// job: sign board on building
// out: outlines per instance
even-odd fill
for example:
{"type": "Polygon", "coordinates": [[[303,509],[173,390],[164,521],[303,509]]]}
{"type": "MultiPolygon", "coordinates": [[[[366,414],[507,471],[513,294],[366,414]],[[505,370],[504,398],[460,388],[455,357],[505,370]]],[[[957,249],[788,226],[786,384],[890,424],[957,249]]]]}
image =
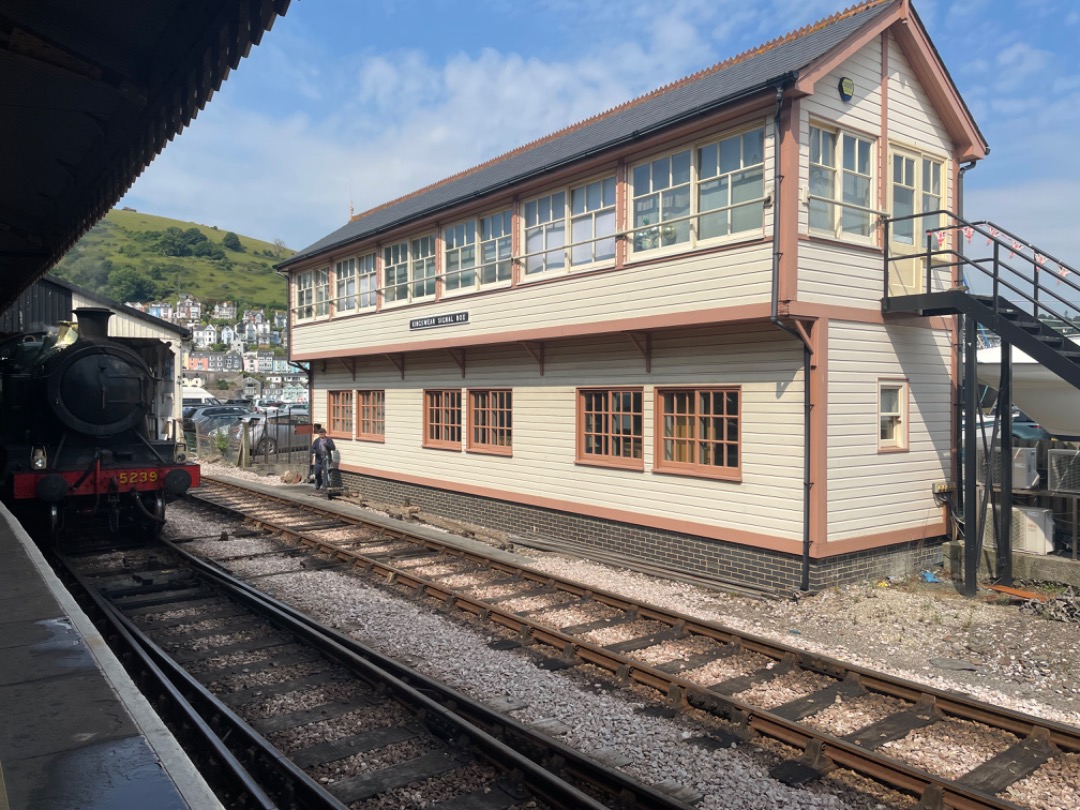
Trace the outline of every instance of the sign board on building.
{"type": "Polygon", "coordinates": [[[409,326],[410,330],[416,330],[468,323],[469,319],[469,312],[459,312],[450,314],[411,319],[409,326]]]}

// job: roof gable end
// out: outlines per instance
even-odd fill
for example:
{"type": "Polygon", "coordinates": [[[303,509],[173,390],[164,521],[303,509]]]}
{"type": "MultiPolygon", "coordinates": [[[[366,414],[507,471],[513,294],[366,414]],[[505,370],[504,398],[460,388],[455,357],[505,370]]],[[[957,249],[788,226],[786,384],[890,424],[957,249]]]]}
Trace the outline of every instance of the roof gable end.
{"type": "Polygon", "coordinates": [[[989,153],[989,147],[961,96],[921,21],[908,0],[903,0],[886,12],[869,21],[864,27],[829,52],[822,55],[801,72],[795,86],[795,92],[801,95],[813,94],[817,82],[887,30],[891,32],[950,135],[956,144],[959,159],[965,161],[982,159],[989,153]]]}

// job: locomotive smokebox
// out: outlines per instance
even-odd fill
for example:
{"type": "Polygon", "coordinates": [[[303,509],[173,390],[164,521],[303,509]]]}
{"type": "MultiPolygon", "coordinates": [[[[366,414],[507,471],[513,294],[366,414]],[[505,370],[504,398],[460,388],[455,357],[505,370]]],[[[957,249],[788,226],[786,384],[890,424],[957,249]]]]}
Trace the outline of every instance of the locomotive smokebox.
{"type": "Polygon", "coordinates": [[[108,323],[113,313],[109,309],[101,307],[81,307],[73,310],[78,320],[78,330],[80,338],[88,340],[106,340],[108,335],[108,323]]]}

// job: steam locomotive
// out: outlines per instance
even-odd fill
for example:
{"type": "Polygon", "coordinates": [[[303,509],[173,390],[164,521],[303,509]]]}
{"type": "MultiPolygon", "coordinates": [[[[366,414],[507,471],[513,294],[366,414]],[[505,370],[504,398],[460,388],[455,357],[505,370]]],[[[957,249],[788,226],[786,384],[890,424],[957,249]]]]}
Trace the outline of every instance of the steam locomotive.
{"type": "Polygon", "coordinates": [[[152,338],[108,338],[109,309],[86,306],[75,311],[79,323],[62,325],[59,334],[30,333],[16,334],[0,342],[0,497],[25,524],[45,529],[56,542],[77,525],[82,533],[100,526],[114,532],[131,529],[157,535],[164,522],[166,500],[200,484],[199,465],[186,462],[174,438],[171,353],[167,344],[152,338]]]}

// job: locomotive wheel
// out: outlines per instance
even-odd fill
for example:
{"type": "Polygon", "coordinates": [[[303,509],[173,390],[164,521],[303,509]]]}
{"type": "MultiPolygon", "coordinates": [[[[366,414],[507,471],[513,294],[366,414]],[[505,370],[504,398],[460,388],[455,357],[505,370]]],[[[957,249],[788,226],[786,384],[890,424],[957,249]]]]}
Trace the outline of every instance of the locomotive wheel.
{"type": "Polygon", "coordinates": [[[144,521],[144,525],[151,538],[156,539],[160,538],[164,527],[165,505],[165,501],[162,493],[153,493],[144,501],[144,505],[148,511],[155,519],[151,520],[149,519],[144,521]]]}

